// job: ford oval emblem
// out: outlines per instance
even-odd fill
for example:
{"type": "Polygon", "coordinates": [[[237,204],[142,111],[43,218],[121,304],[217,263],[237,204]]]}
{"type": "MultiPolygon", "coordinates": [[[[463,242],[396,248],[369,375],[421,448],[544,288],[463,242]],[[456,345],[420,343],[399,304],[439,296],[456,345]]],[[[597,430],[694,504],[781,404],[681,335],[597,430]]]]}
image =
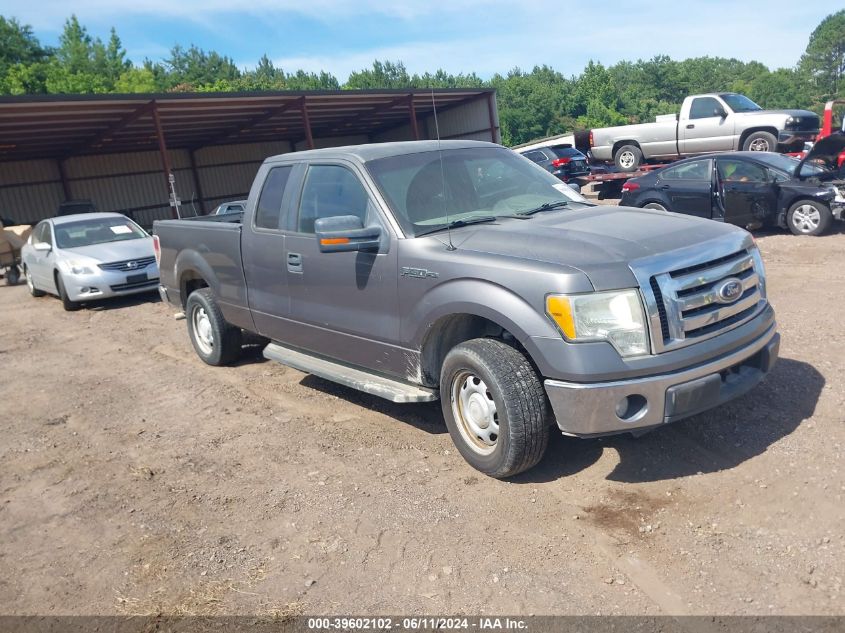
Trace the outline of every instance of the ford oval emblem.
{"type": "Polygon", "coordinates": [[[720,284],[716,290],[717,299],[721,303],[732,303],[740,297],[743,291],[743,285],[740,279],[733,277],[727,279],[720,284]]]}

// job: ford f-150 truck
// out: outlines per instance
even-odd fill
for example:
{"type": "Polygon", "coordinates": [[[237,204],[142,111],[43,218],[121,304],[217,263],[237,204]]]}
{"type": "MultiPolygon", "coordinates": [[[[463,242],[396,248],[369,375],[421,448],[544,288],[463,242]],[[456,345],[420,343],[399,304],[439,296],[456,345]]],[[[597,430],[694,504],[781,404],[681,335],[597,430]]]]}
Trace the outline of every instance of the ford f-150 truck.
{"type": "Polygon", "coordinates": [[[800,151],[806,142],[814,139],[819,130],[819,116],[812,112],[803,110],[765,110],[743,95],[732,93],[715,93],[690,96],[684,99],[679,115],[660,116],[652,123],[593,129],[589,137],[590,150],[595,160],[613,161],[621,171],[635,171],[643,161],[651,159],[668,160],[705,153],[737,150],[750,151],[800,151]]]}
{"type": "Polygon", "coordinates": [[[773,310],[767,300],[763,261],[750,235],[745,230],[716,222],[662,212],[592,205],[534,162],[498,145],[471,141],[423,141],[311,150],[268,158],[259,170],[243,213],[156,222],[162,298],[185,312],[189,337],[199,357],[211,365],[227,364],[239,356],[244,331],[267,339],[265,357],[395,402],[441,401],[443,416],[458,450],[472,466],[493,477],[506,477],[530,468],[543,457],[552,424],[568,435],[585,437],[626,432],[639,433],[696,414],[739,396],[758,384],[774,364],[780,346],[773,310]]]}

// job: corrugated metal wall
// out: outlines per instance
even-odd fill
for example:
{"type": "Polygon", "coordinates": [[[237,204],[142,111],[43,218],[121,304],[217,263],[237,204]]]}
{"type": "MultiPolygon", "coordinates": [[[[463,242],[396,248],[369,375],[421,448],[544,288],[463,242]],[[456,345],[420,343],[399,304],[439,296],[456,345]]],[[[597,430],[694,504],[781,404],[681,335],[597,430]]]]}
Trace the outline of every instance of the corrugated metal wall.
{"type": "MultiPolygon", "coordinates": [[[[93,200],[98,210],[123,212],[131,216],[143,226],[150,227],[155,219],[171,217],[167,189],[159,153],[155,151],[73,157],[63,161],[69,197],[73,200],[93,200]]],[[[195,151],[196,179],[191,166],[191,156],[187,150],[171,150],[169,154],[177,191],[183,203],[183,214],[190,215],[202,211],[198,203],[199,189],[205,202],[205,212],[209,211],[222,202],[246,197],[258,167],[268,156],[306,149],[305,141],[298,142],[294,149],[288,141],[212,146],[195,151]]],[[[0,217],[19,223],[33,223],[54,215],[60,203],[65,199],[58,162],[53,159],[0,163],[0,217]]],[[[437,113],[441,138],[491,140],[488,103],[486,97],[437,113]]],[[[368,137],[363,135],[315,138],[317,148],[361,143],[407,140],[413,137],[409,124],[368,137]]],[[[436,138],[434,117],[420,118],[420,135],[424,138],[436,138]]],[[[493,101],[494,127],[499,126],[493,101]]]]}

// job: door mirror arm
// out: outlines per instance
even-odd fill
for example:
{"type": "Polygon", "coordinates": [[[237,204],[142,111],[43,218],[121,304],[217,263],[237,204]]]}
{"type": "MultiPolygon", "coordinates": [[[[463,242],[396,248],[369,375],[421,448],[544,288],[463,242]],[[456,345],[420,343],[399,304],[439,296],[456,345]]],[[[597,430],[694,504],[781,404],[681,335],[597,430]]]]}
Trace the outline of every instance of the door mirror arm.
{"type": "Polygon", "coordinates": [[[315,232],[318,242],[320,251],[326,253],[360,251],[378,251],[381,245],[382,231],[381,227],[377,225],[364,227],[360,217],[351,215],[320,218],[315,221],[315,232]]]}

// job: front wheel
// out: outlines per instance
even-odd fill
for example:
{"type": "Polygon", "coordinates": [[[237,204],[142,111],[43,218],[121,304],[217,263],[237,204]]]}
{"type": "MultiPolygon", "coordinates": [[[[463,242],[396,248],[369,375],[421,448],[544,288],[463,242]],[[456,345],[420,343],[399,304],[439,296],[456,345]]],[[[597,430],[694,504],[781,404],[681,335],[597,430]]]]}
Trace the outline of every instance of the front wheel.
{"type": "Polygon", "coordinates": [[[27,286],[31,296],[35,297],[39,297],[44,296],[45,293],[37,288],[35,285],[34,280],[28,267],[24,266],[24,273],[26,281],[27,286]]]}
{"type": "Polygon", "coordinates": [[[542,384],[530,362],[519,350],[497,339],[473,339],[457,346],[448,353],[441,370],[440,389],[443,414],[452,439],[461,454],[471,466],[492,477],[505,478],[527,470],[538,463],[546,450],[549,436],[548,407],[542,384]]]}
{"type": "Polygon", "coordinates": [[[65,287],[62,277],[60,273],[56,273],[55,279],[57,291],[65,311],[74,311],[79,310],[81,306],[78,302],[70,300],[65,287]]]}
{"type": "Polygon", "coordinates": [[[830,209],[822,203],[814,200],[802,200],[793,204],[787,212],[787,224],[791,232],[796,235],[820,236],[827,231],[833,219],[830,209]]]}
{"type": "Polygon", "coordinates": [[[188,331],[193,347],[200,358],[209,365],[218,366],[226,365],[237,359],[241,352],[241,330],[230,325],[224,318],[214,299],[211,289],[203,288],[191,293],[186,304],[186,311],[188,331]]]}
{"type": "Polygon", "coordinates": [[[775,152],[777,149],[777,138],[771,133],[763,131],[759,131],[749,135],[744,142],[743,147],[743,151],[756,151],[775,152]]]}

